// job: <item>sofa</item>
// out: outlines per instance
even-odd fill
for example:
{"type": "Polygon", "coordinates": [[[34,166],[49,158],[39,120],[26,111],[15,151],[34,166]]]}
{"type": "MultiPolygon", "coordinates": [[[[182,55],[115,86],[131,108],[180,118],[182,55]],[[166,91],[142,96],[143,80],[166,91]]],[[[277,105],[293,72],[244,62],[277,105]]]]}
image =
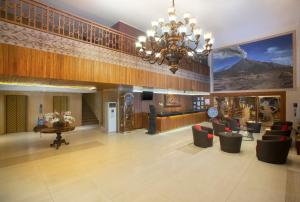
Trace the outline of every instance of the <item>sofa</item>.
{"type": "Polygon", "coordinates": [[[288,137],[284,136],[272,135],[264,135],[263,137],[262,135],[262,140],[257,140],[256,153],[258,160],[269,163],[276,164],[282,164],[286,163],[287,158],[292,141],[292,139],[288,137]]]}
{"type": "Polygon", "coordinates": [[[211,147],[213,144],[213,130],[210,128],[205,127],[198,125],[194,125],[196,126],[192,126],[193,137],[194,145],[200,147],[204,148],[211,147]]]}

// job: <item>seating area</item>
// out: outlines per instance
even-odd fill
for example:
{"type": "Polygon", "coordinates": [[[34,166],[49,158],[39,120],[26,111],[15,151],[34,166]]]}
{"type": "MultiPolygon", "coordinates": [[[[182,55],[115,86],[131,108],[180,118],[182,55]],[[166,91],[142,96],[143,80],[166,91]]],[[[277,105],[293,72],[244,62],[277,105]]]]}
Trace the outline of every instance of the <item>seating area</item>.
{"type": "MultiPolygon", "coordinates": [[[[242,142],[244,138],[249,138],[249,132],[251,135],[251,140],[254,141],[253,133],[260,134],[261,130],[261,123],[249,122],[246,123],[246,130],[240,133],[240,128],[239,121],[235,119],[226,118],[224,122],[220,124],[220,120],[216,119],[212,119],[211,127],[207,127],[199,125],[192,126],[194,145],[204,148],[213,146],[213,138],[214,134],[219,139],[221,151],[232,153],[240,153],[242,142]]],[[[256,154],[258,160],[261,161],[274,164],[285,164],[292,144],[292,139],[291,135],[292,123],[290,122],[275,122],[269,129],[265,130],[264,134],[262,135],[261,139],[257,139],[256,154]]]]}

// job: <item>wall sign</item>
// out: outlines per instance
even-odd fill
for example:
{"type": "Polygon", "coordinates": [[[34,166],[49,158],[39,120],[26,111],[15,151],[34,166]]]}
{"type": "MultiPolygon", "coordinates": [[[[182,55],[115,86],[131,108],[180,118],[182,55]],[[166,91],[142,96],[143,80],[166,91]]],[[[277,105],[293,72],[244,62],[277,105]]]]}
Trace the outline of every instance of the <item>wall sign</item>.
{"type": "Polygon", "coordinates": [[[174,95],[170,94],[172,95],[164,95],[165,106],[168,107],[179,107],[181,106],[180,101],[180,97],[178,95],[174,95]]]}

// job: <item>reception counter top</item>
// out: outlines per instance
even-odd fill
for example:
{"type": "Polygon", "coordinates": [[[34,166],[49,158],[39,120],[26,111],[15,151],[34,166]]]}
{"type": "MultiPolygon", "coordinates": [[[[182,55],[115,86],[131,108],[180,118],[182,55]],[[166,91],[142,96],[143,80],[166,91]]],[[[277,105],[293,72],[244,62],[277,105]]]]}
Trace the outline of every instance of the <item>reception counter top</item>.
{"type": "MultiPolygon", "coordinates": [[[[182,127],[194,124],[203,122],[208,120],[207,112],[196,112],[192,111],[194,112],[181,112],[180,114],[170,113],[163,114],[163,116],[157,116],[156,122],[157,128],[157,132],[162,132],[182,127]]],[[[144,118],[143,119],[143,124],[144,128],[148,128],[148,124],[149,120],[148,118],[148,114],[145,114],[144,118]]]]}
{"type": "Polygon", "coordinates": [[[190,114],[195,113],[202,112],[206,112],[206,110],[199,110],[197,111],[193,110],[193,111],[177,112],[161,112],[157,114],[157,117],[166,117],[180,115],[190,114]]]}

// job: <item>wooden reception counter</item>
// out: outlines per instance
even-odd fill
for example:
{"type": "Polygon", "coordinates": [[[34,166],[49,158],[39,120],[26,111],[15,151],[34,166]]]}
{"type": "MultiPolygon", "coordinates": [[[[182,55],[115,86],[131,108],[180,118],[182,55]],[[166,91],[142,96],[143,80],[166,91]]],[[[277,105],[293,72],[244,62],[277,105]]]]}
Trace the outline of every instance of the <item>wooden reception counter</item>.
{"type": "MultiPolygon", "coordinates": [[[[208,120],[207,113],[207,112],[190,112],[186,113],[179,113],[181,114],[175,113],[163,114],[158,114],[156,122],[157,126],[157,132],[162,132],[182,127],[198,123],[203,122],[208,120]]],[[[149,115],[145,114],[143,120],[143,124],[144,128],[148,128],[148,116],[149,115]]]]}

